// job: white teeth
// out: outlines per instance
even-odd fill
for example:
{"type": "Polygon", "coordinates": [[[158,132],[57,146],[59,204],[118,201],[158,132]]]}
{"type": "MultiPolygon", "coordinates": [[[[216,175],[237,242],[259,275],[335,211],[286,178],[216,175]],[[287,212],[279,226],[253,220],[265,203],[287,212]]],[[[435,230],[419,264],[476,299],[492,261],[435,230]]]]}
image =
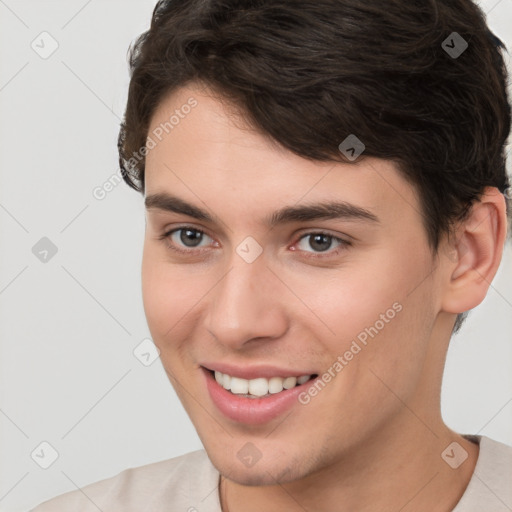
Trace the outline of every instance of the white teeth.
{"type": "Polygon", "coordinates": [[[296,386],[297,382],[297,378],[295,377],[288,377],[284,379],[283,384],[283,388],[286,389],[290,389],[296,386]]]}
{"type": "Polygon", "coordinates": [[[274,377],[268,380],[268,387],[269,393],[273,394],[281,392],[283,389],[283,379],[279,377],[274,377]]]}
{"type": "Polygon", "coordinates": [[[249,381],[245,379],[233,377],[231,377],[231,384],[230,389],[232,393],[239,394],[247,394],[249,391],[249,381]]]}
{"type": "Polygon", "coordinates": [[[304,375],[297,377],[289,377],[285,378],[279,377],[273,377],[269,379],[263,378],[258,378],[249,380],[241,378],[235,377],[215,371],[215,379],[219,385],[235,394],[242,395],[260,397],[270,394],[276,394],[284,390],[290,389],[298,385],[305,384],[312,376],[310,375],[304,375]]]}
{"type": "Polygon", "coordinates": [[[248,381],[249,389],[249,393],[256,396],[263,396],[267,394],[269,389],[269,384],[267,378],[255,378],[257,379],[252,379],[248,381]]]}
{"type": "Polygon", "coordinates": [[[231,378],[228,374],[222,374],[222,378],[223,380],[222,384],[225,390],[230,390],[231,378]]]}

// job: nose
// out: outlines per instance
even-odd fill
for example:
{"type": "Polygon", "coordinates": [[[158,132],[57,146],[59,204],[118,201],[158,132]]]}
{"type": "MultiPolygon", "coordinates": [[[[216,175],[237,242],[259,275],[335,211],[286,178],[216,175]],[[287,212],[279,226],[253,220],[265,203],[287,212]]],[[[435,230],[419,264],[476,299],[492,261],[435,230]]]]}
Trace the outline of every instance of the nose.
{"type": "Polygon", "coordinates": [[[273,273],[267,267],[265,260],[262,256],[252,263],[248,263],[234,253],[229,269],[212,290],[207,313],[205,319],[206,328],[215,338],[217,342],[234,350],[239,350],[247,347],[249,343],[279,338],[286,332],[287,326],[286,314],[278,291],[281,287],[279,282],[273,273]]]}

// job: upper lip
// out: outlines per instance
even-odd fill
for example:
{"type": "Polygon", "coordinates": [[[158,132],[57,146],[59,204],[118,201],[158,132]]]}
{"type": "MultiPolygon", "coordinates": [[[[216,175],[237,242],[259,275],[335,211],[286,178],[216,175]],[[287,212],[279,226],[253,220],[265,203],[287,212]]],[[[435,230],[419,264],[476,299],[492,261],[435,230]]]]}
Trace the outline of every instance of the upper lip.
{"type": "Polygon", "coordinates": [[[216,371],[235,377],[249,380],[262,377],[269,379],[273,377],[298,377],[304,375],[315,375],[314,372],[285,368],[272,365],[257,365],[245,366],[222,362],[205,362],[200,365],[207,369],[207,370],[216,371]]]}

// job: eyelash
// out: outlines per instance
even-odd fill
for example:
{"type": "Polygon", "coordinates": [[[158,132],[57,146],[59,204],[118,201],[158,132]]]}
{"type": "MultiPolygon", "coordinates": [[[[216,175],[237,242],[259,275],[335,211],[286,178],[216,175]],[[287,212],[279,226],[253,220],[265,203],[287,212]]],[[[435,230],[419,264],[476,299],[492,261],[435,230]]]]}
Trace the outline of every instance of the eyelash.
{"type": "MultiPolygon", "coordinates": [[[[308,258],[325,258],[339,255],[343,250],[352,245],[349,241],[342,239],[322,230],[317,231],[313,231],[302,234],[297,240],[295,244],[308,237],[315,235],[323,235],[328,237],[332,240],[340,243],[340,246],[336,249],[332,251],[328,250],[324,252],[311,253],[308,251],[300,251],[306,253],[308,258]]],[[[177,247],[170,242],[170,238],[173,233],[181,231],[188,230],[208,236],[208,234],[200,229],[195,228],[191,226],[182,226],[168,231],[157,238],[160,240],[169,242],[166,246],[177,253],[190,255],[192,253],[203,252],[204,249],[181,249],[177,247]]]]}

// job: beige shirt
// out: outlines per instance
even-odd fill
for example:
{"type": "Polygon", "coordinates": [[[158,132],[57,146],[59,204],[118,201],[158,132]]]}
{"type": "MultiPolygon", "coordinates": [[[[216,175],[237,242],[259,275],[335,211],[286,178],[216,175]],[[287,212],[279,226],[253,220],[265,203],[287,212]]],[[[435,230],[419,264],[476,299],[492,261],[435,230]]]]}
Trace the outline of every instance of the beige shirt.
{"type": "MultiPolygon", "coordinates": [[[[49,500],[36,507],[31,512],[206,512],[221,512],[218,492],[219,474],[203,449],[177,457],[143,466],[128,469],[111,478],[87,485],[80,490],[72,491],[49,500]]],[[[483,436],[466,436],[465,437],[481,445],[475,470],[466,490],[453,512],[510,512],[512,508],[512,447],[483,436]]]]}

